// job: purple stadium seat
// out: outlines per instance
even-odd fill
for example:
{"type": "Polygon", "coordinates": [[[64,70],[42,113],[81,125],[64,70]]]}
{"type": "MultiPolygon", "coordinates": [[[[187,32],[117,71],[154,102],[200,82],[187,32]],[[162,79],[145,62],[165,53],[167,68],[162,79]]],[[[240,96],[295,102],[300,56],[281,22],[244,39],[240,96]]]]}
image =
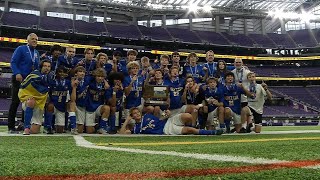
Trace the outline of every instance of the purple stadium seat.
{"type": "Polygon", "coordinates": [[[279,47],[280,45],[286,48],[296,48],[296,46],[294,42],[288,35],[289,34],[282,34],[271,33],[267,34],[269,38],[275,42],[279,47]]]}
{"type": "Polygon", "coordinates": [[[38,21],[39,17],[35,15],[22,13],[12,12],[4,12],[1,20],[3,23],[3,25],[18,27],[29,28],[33,28],[34,25],[38,25],[38,21]]]}
{"type": "Polygon", "coordinates": [[[289,33],[289,34],[296,43],[298,46],[305,47],[315,47],[317,44],[316,39],[311,35],[312,31],[307,30],[303,29],[305,30],[296,30],[287,32],[289,33]]]}
{"type": "Polygon", "coordinates": [[[249,37],[253,40],[259,45],[266,48],[275,48],[276,46],[276,45],[271,39],[264,35],[260,34],[249,34],[249,37]]]}
{"type": "Polygon", "coordinates": [[[206,41],[211,44],[220,45],[230,45],[230,44],[226,38],[225,38],[219,33],[214,32],[210,31],[195,31],[203,41],[206,41]]]}
{"type": "Polygon", "coordinates": [[[104,23],[100,22],[97,22],[91,23],[79,20],[77,20],[74,23],[75,31],[76,33],[85,34],[96,35],[100,35],[103,33],[101,32],[106,32],[106,29],[104,23]]]}
{"type": "Polygon", "coordinates": [[[13,49],[0,49],[0,62],[8,62],[8,64],[11,60],[12,55],[14,51],[13,49]]]}
{"type": "Polygon", "coordinates": [[[171,36],[166,29],[164,29],[160,27],[154,27],[150,28],[143,26],[138,26],[139,30],[141,31],[142,35],[152,39],[152,40],[167,41],[172,41],[172,37],[171,36]]]}
{"type": "Polygon", "coordinates": [[[202,42],[197,36],[194,32],[187,29],[175,28],[167,28],[168,31],[173,37],[178,39],[183,42],[196,43],[202,43],[202,42]]]}
{"type": "Polygon", "coordinates": [[[45,30],[61,32],[69,32],[69,30],[72,30],[73,32],[73,23],[71,19],[60,18],[52,17],[41,17],[40,20],[40,27],[38,27],[42,30],[45,30]]]}
{"type": "Polygon", "coordinates": [[[224,32],[221,34],[224,36],[231,42],[235,45],[238,45],[248,47],[253,47],[256,43],[247,36],[243,34],[241,34],[231,35],[224,32]]]}
{"type": "Polygon", "coordinates": [[[141,34],[138,29],[137,26],[131,25],[126,25],[110,24],[106,24],[106,26],[107,30],[112,37],[117,38],[122,38],[135,39],[139,39],[141,38],[141,34]]]}

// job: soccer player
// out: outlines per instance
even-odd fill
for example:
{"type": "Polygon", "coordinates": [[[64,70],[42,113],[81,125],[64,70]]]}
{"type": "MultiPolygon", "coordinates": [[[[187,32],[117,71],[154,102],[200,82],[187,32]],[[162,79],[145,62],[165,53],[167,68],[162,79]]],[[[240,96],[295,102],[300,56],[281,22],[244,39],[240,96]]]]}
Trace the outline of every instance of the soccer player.
{"type": "Polygon", "coordinates": [[[108,128],[108,132],[111,133],[116,133],[119,128],[120,128],[121,123],[121,114],[120,114],[123,110],[124,89],[123,84],[124,76],[122,73],[116,72],[112,72],[108,77],[109,82],[110,86],[109,91],[112,90],[112,97],[108,99],[108,104],[110,107],[110,112],[108,128]]]}
{"type": "Polygon", "coordinates": [[[223,126],[224,122],[224,113],[223,100],[223,96],[220,89],[217,86],[218,82],[216,78],[212,78],[211,76],[206,82],[206,86],[202,86],[204,95],[205,97],[205,103],[207,106],[205,107],[206,111],[205,113],[208,113],[207,129],[213,129],[214,124],[215,126],[214,118],[216,118],[217,116],[220,126],[221,124],[220,128],[224,129],[225,127],[223,126]]]}
{"type": "Polygon", "coordinates": [[[97,60],[96,64],[96,68],[101,68],[105,69],[105,70],[108,76],[113,70],[114,72],[113,65],[114,64],[109,63],[107,54],[103,53],[102,54],[101,52],[97,54],[96,59],[97,60]]]}
{"type": "Polygon", "coordinates": [[[92,75],[93,72],[96,68],[96,62],[94,58],[95,52],[94,54],[94,49],[90,48],[86,48],[84,51],[84,55],[85,55],[84,59],[80,60],[78,63],[78,65],[83,66],[86,70],[86,75],[92,75]]]}
{"type": "Polygon", "coordinates": [[[131,108],[129,112],[130,113],[127,117],[124,123],[119,132],[121,134],[155,134],[178,135],[187,134],[210,135],[221,135],[223,130],[209,130],[197,129],[192,127],[188,127],[192,122],[192,117],[189,113],[184,113],[178,114],[174,116],[170,116],[170,111],[166,110],[165,115],[161,119],[151,114],[145,114],[143,117],[141,111],[137,108],[131,108]]]}
{"type": "Polygon", "coordinates": [[[111,94],[108,94],[109,85],[105,78],[106,78],[106,73],[104,69],[100,68],[94,70],[93,73],[94,80],[89,84],[86,105],[86,116],[85,121],[87,133],[92,134],[90,133],[94,133],[95,129],[95,121],[96,117],[100,117],[101,115],[101,119],[99,119],[99,126],[98,133],[103,134],[107,134],[107,132],[106,128],[108,119],[110,112],[110,107],[107,105],[105,105],[106,100],[110,99],[111,94]]]}
{"type": "MultiPolygon", "coordinates": [[[[164,82],[163,71],[161,69],[157,69],[153,71],[155,72],[154,73],[153,77],[151,77],[152,73],[150,73],[145,81],[146,84],[149,85],[153,85],[164,86],[164,82]]],[[[169,107],[166,105],[162,105],[160,106],[154,106],[154,110],[153,114],[158,117],[160,117],[160,115],[169,107]]],[[[153,100],[160,100],[158,99],[150,99],[153,100]]]]}
{"type": "Polygon", "coordinates": [[[185,67],[184,71],[185,75],[184,77],[186,77],[190,75],[193,77],[196,83],[200,83],[204,81],[205,79],[205,71],[204,73],[202,65],[197,64],[198,60],[196,53],[190,53],[187,58],[187,60],[189,64],[185,67]]]}
{"type": "Polygon", "coordinates": [[[261,132],[262,124],[262,120],[263,108],[265,101],[265,97],[269,98],[267,99],[272,99],[272,95],[267,86],[265,83],[259,84],[256,83],[256,76],[254,72],[250,72],[249,74],[248,72],[249,87],[249,91],[254,94],[254,96],[250,98],[248,98],[248,105],[252,113],[253,113],[254,126],[254,128],[252,124],[249,124],[247,131],[253,130],[254,132],[259,133],[261,132]],[[252,129],[249,128],[253,127],[252,128],[252,129]]]}
{"type": "Polygon", "coordinates": [[[181,111],[181,112],[185,112],[191,114],[193,118],[192,125],[194,127],[196,126],[198,117],[198,109],[204,106],[202,104],[198,104],[197,99],[197,98],[199,91],[199,85],[195,83],[195,81],[193,77],[192,76],[188,76],[186,79],[185,87],[182,96],[182,103],[186,104],[182,106],[181,111]]]}
{"type": "Polygon", "coordinates": [[[206,52],[206,57],[207,63],[204,63],[203,65],[203,69],[206,73],[206,77],[214,77],[215,74],[217,69],[216,64],[214,61],[214,52],[211,50],[210,50],[206,52]]]}
{"type": "Polygon", "coordinates": [[[40,71],[36,70],[30,73],[24,80],[21,85],[18,95],[19,98],[22,103],[22,107],[25,112],[24,117],[24,135],[28,135],[31,133],[36,134],[34,133],[39,133],[42,124],[45,104],[48,96],[49,87],[48,80],[47,76],[51,69],[51,65],[50,60],[43,60],[40,64],[40,71]]]}
{"type": "MultiPolygon", "coordinates": [[[[55,70],[59,67],[62,66],[68,69],[68,72],[70,72],[75,66],[78,62],[79,61],[75,58],[75,54],[76,50],[74,47],[70,46],[69,46],[65,48],[67,49],[66,50],[65,55],[61,56],[59,56],[58,61],[56,65],[54,70],[55,70]]],[[[71,78],[69,77],[68,77],[69,79],[71,78]]]]}
{"type": "Polygon", "coordinates": [[[184,84],[184,80],[181,78],[179,78],[179,68],[175,66],[174,66],[170,68],[169,73],[170,75],[168,79],[165,79],[164,85],[167,85],[169,88],[169,94],[170,92],[169,99],[169,108],[171,116],[173,116],[175,115],[183,112],[181,108],[182,106],[182,92],[184,84]]]}
{"type": "Polygon", "coordinates": [[[145,80],[146,78],[147,80],[147,77],[150,72],[151,70],[152,72],[152,68],[150,64],[150,59],[147,57],[145,56],[141,58],[141,69],[139,71],[139,75],[143,76],[145,80]]]}
{"type": "MultiPolygon", "coordinates": [[[[247,126],[246,121],[248,120],[242,115],[250,113],[249,112],[249,108],[245,107],[246,108],[241,108],[241,101],[240,99],[242,94],[245,94],[250,97],[254,95],[248,91],[242,84],[235,84],[234,81],[234,75],[232,72],[228,72],[230,73],[227,73],[225,78],[226,80],[225,86],[221,88],[224,98],[223,97],[223,102],[225,109],[225,117],[229,122],[232,118],[233,119],[235,126],[235,131],[239,133],[239,132],[243,133],[246,131],[244,125],[247,126]],[[242,124],[242,129],[241,127],[242,124]]],[[[223,123],[222,126],[223,128],[223,123]]]]}
{"type": "MultiPolygon", "coordinates": [[[[72,89],[71,84],[71,80],[67,79],[68,75],[68,70],[66,69],[62,66],[61,66],[56,69],[56,74],[54,79],[50,81],[50,90],[49,92],[50,102],[47,106],[47,112],[45,118],[45,123],[47,130],[48,128],[48,133],[52,133],[50,132],[52,117],[52,115],[55,115],[55,128],[57,133],[63,133],[66,122],[65,113],[66,115],[67,109],[67,102],[69,102],[72,89]]],[[[73,115],[73,122],[75,126],[75,112],[70,112],[69,114],[73,115]]]]}
{"type": "Polygon", "coordinates": [[[183,68],[184,67],[180,66],[180,56],[178,52],[176,51],[174,52],[173,52],[171,56],[172,62],[172,66],[176,66],[180,69],[179,71],[179,75],[182,76],[183,74],[183,68]]]}
{"type": "Polygon", "coordinates": [[[61,54],[63,50],[61,46],[56,44],[54,45],[50,48],[50,55],[47,55],[45,52],[41,57],[41,59],[49,59],[51,62],[51,71],[55,71],[57,69],[57,65],[58,59],[61,54]]]}
{"type": "Polygon", "coordinates": [[[136,61],[132,61],[127,64],[127,68],[130,75],[125,77],[123,85],[126,98],[125,108],[124,112],[125,116],[127,116],[130,108],[134,107],[138,107],[141,110],[146,111],[152,113],[155,109],[151,106],[144,108],[142,101],[142,89],[144,85],[144,81],[145,79],[141,76],[138,75],[138,74],[140,67],[139,63],[136,61]]]}
{"type": "Polygon", "coordinates": [[[215,74],[215,78],[219,79],[218,80],[218,86],[224,86],[225,84],[225,74],[229,72],[227,69],[227,66],[225,61],[224,60],[220,60],[219,59],[218,64],[217,70],[215,74]]]}
{"type": "MultiPolygon", "coordinates": [[[[75,74],[74,77],[77,81],[76,94],[75,101],[76,107],[76,111],[77,129],[78,133],[82,133],[84,128],[84,124],[86,120],[86,110],[85,110],[87,98],[87,94],[88,88],[92,78],[90,77],[92,76],[85,76],[86,72],[85,68],[83,66],[79,66],[74,69],[75,74]]],[[[71,102],[73,99],[74,98],[71,98],[71,102]]]]}

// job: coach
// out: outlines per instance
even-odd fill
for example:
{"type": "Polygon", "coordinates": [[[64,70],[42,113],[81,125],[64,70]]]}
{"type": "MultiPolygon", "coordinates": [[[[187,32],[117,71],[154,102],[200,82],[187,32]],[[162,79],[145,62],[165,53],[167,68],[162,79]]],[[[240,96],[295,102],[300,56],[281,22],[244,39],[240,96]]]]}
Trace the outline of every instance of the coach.
{"type": "Polygon", "coordinates": [[[37,45],[38,37],[35,33],[32,33],[28,35],[27,40],[27,45],[22,45],[17,48],[16,49],[13,54],[11,61],[11,68],[13,72],[12,79],[12,99],[9,111],[8,123],[8,127],[9,133],[14,133],[16,132],[15,125],[15,120],[17,109],[20,103],[20,101],[18,97],[18,93],[20,86],[20,85],[24,78],[26,78],[33,70],[38,69],[39,63],[39,52],[35,49],[37,45]]]}

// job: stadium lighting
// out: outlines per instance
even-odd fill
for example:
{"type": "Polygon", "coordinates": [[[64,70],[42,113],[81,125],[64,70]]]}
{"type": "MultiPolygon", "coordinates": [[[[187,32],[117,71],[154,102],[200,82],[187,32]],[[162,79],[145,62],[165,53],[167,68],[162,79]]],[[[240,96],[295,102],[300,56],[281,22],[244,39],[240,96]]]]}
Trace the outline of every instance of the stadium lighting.
{"type": "Polygon", "coordinates": [[[203,9],[204,12],[209,12],[213,9],[209,6],[204,6],[203,9]]]}
{"type": "Polygon", "coordinates": [[[190,14],[190,12],[194,12],[194,13],[198,11],[200,8],[200,7],[195,4],[189,4],[188,8],[189,12],[190,14]]]}
{"type": "Polygon", "coordinates": [[[311,19],[312,20],[315,20],[316,19],[315,15],[307,12],[302,12],[300,15],[300,20],[304,22],[309,23],[311,19]]]}

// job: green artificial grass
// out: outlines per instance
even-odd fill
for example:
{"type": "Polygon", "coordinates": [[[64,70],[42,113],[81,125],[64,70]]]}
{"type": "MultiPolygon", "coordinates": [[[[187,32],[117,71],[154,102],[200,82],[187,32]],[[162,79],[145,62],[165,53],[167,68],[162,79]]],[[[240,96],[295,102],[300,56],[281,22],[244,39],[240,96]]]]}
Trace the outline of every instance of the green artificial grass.
{"type": "Polygon", "coordinates": [[[211,161],[182,158],[171,156],[153,155],[137,154],[84,148],[76,146],[73,137],[42,137],[30,136],[26,137],[17,136],[13,137],[0,137],[0,161],[1,167],[0,176],[14,176],[37,175],[52,175],[75,174],[98,174],[105,173],[132,172],[167,171],[187,169],[238,166],[243,165],[243,163],[223,162],[216,163],[211,161]]]}

